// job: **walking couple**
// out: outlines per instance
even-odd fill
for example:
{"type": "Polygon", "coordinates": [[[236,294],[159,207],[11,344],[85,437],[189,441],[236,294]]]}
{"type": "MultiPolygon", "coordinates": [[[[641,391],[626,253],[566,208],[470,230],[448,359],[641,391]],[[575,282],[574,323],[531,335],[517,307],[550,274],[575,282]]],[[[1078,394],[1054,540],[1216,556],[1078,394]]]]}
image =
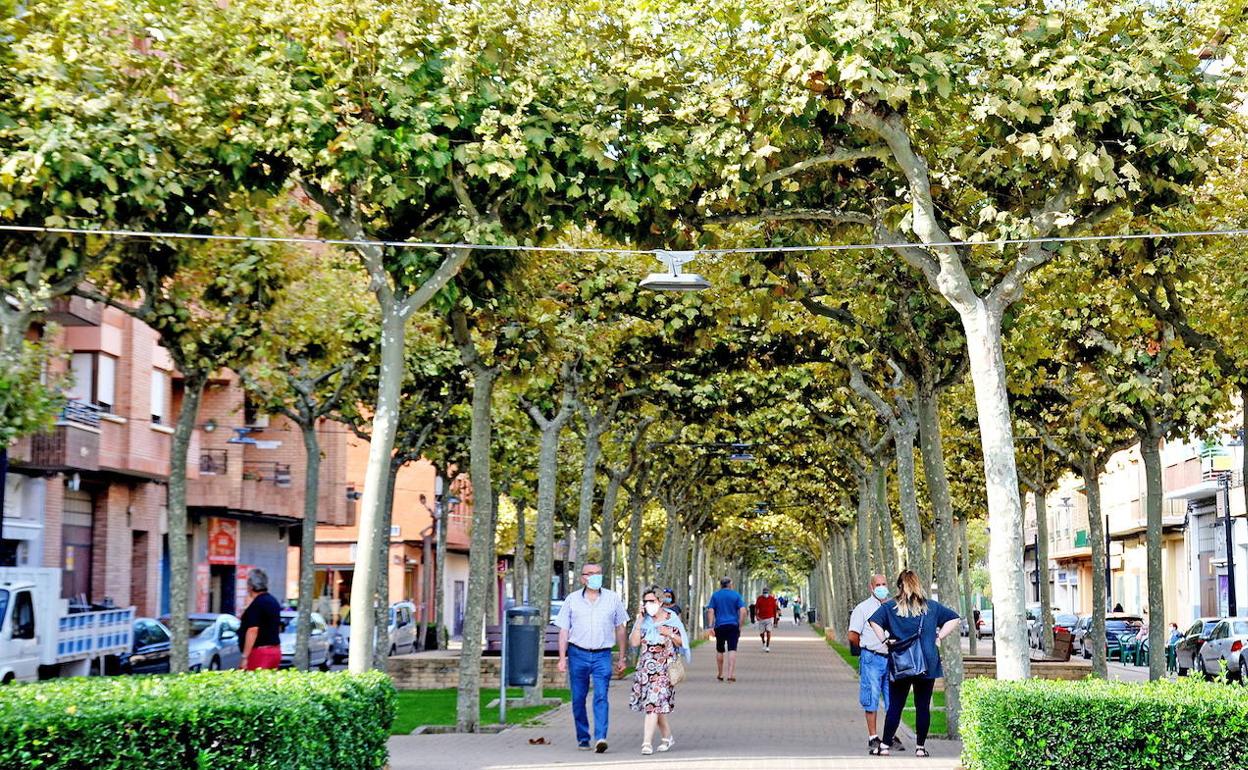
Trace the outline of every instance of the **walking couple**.
{"type": "Polygon", "coordinates": [[[896,735],[908,696],[913,688],[916,722],[916,757],[929,757],[925,744],[930,724],[930,704],[935,680],[943,676],[937,643],[947,636],[958,632],[960,619],[956,612],[934,600],[928,599],[918,576],[911,570],[903,570],[895,582],[896,593],[891,593],[884,575],[874,575],[870,582],[871,596],[855,607],[851,615],[848,637],[852,652],[859,654],[860,704],[864,708],[869,736],[869,754],[889,755],[891,750],[905,750],[896,735]],[[877,713],[882,707],[886,712],[883,736],[877,730],[877,713]]]}
{"type": "Polygon", "coordinates": [[[683,677],[684,665],[691,657],[688,634],[678,613],[664,602],[664,593],[656,587],[645,590],[631,633],[626,640],[625,631],[628,613],[618,594],[604,587],[601,565],[589,563],[583,566],[581,575],[582,589],[567,596],[554,622],[559,629],[559,671],[569,673],[573,715],[579,750],[591,750],[591,735],[586,703],[591,680],[593,684],[593,751],[606,752],[609,715],[608,689],[613,670],[613,644],[619,651],[614,667],[615,674],[622,674],[626,666],[628,644],[641,649],[633,679],[630,709],[645,714],[641,754],[654,753],[654,736],[657,728],[661,738],[657,751],[670,751],[674,741],[668,715],[675,709],[675,687],[683,677]]]}

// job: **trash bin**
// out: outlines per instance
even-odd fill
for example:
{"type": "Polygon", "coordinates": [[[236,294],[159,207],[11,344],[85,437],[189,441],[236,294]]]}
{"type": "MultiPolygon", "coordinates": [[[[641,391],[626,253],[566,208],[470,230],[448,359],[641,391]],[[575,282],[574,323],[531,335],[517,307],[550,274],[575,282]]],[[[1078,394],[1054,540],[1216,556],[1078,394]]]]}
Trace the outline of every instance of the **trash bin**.
{"type": "Polygon", "coordinates": [[[810,609],[806,612],[807,616],[808,623],[812,625],[816,623],[816,609],[810,609]]]}
{"type": "Polygon", "coordinates": [[[503,665],[506,672],[506,686],[532,687],[538,683],[540,672],[539,668],[544,636],[539,609],[528,605],[520,605],[506,610],[505,644],[503,665]]]}

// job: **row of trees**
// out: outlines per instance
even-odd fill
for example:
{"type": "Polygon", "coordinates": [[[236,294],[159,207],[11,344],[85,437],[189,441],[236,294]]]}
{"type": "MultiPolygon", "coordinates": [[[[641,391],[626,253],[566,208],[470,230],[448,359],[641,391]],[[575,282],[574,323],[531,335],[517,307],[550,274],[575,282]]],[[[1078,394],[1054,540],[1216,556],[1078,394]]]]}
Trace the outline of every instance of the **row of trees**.
{"type": "MultiPolygon", "coordinates": [[[[1160,619],[1160,440],[1211,430],[1243,383],[1242,291],[1233,240],[1058,242],[1047,238],[1231,225],[1242,202],[1243,124],[1235,112],[1237,6],[1085,3],[1061,8],[950,3],[926,9],[893,2],[694,4],[473,3],[308,2],[273,8],[243,1],[186,10],[143,1],[104,13],[77,2],[10,4],[0,34],[0,222],[34,229],[0,238],[5,287],[0,435],[6,442],[46,424],[57,400],[38,380],[44,352],[30,335],[52,300],[75,291],[129,311],[156,330],[185,378],[168,494],[176,667],[184,667],[189,578],[184,466],[203,385],[222,366],[240,371],[264,403],[301,426],[308,451],[308,520],[315,517],[316,422],[333,415],[370,438],[352,606],[385,612],[384,562],[394,473],[416,456],[470,473],[473,505],[471,568],[461,669],[460,728],[476,728],[480,645],[503,506],[516,510],[514,547],[520,580],[545,613],[558,532],[569,532],[568,572],[593,556],[624,571],[632,603],[644,576],[673,585],[686,606],[699,606],[711,575],[729,570],[791,578],[813,571],[825,613],[837,627],[871,572],[914,567],[946,597],[969,593],[970,521],[988,516],[1000,677],[1027,676],[1020,484],[1042,496],[1064,468],[1088,480],[1095,577],[1103,576],[1095,480],[1112,452],[1140,441],[1149,475],[1150,609],[1160,619]],[[639,293],[645,258],[612,249],[757,246],[705,266],[718,288],[700,296],[639,293]],[[322,245],[80,234],[73,229],[330,238],[322,245]],[[748,442],[755,464],[733,464],[724,448],[748,442]],[[865,241],[871,250],[771,250],[865,241]],[[1232,61],[1215,79],[1205,72],[1209,55],[1232,61]]],[[[352,622],[351,670],[367,669],[386,622],[361,611],[352,622]]],[[[960,650],[947,649],[951,723],[956,725],[960,650]]],[[[311,595],[312,527],[304,527],[300,595],[311,595]]]]}

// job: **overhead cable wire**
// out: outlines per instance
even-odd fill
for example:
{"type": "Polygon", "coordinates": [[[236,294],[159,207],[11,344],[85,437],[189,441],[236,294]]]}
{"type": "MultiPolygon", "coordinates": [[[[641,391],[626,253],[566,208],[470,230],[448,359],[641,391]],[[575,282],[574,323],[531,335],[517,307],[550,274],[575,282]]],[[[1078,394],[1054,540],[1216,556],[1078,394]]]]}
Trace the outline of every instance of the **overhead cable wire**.
{"type": "Polygon", "coordinates": [[[616,254],[657,255],[675,251],[698,255],[710,255],[831,252],[920,248],[926,249],[1072,243],[1132,240],[1167,240],[1202,237],[1248,237],[1248,228],[1008,238],[951,240],[927,243],[911,241],[786,246],[730,247],[687,249],[644,249],[621,247],[589,247],[414,241],[368,240],[295,236],[238,235],[115,229],[99,229],[10,225],[0,225],[0,233],[51,235],[105,236],[146,239],[274,243],[439,250],[465,249],[479,251],[502,251],[583,254],[616,254]]]}

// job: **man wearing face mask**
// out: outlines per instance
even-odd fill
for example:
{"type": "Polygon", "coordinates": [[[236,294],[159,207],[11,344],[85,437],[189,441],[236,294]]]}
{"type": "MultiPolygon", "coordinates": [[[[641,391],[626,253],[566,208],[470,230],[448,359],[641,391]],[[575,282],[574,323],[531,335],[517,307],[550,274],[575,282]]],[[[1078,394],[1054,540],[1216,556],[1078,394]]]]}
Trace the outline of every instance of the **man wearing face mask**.
{"type": "Polygon", "coordinates": [[[558,670],[569,674],[572,707],[579,750],[589,750],[591,737],[586,702],[591,680],[594,692],[593,704],[594,720],[593,728],[594,750],[599,753],[606,752],[609,711],[608,690],[612,672],[612,646],[617,646],[619,653],[613,670],[618,674],[625,670],[627,649],[624,629],[629,615],[617,593],[603,587],[603,574],[600,564],[587,563],[582,566],[581,581],[583,588],[568,595],[553,623],[559,628],[558,647],[559,653],[558,670]]]}
{"type": "MultiPolygon", "coordinates": [[[[891,599],[885,576],[878,574],[871,577],[870,585],[871,595],[852,610],[848,634],[851,650],[859,650],[860,705],[864,708],[869,738],[869,749],[875,749],[881,741],[877,728],[877,711],[888,709],[888,648],[875,633],[867,629],[868,620],[881,606],[891,599]]],[[[891,748],[899,751],[904,750],[895,738],[891,748]]]]}

